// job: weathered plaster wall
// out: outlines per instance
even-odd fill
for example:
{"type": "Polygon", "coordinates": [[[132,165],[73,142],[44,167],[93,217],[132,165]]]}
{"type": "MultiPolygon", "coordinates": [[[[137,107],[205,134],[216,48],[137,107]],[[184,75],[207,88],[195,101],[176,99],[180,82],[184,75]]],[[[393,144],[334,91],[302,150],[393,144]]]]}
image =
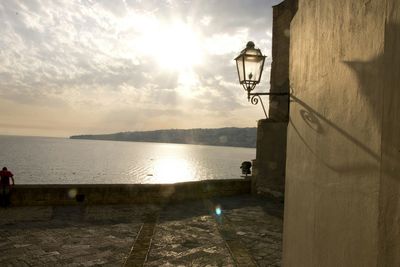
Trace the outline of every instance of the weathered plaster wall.
{"type": "Polygon", "coordinates": [[[290,68],[290,82],[294,102],[291,103],[287,150],[283,260],[284,266],[400,266],[400,140],[400,85],[399,52],[400,43],[399,0],[317,0],[313,1],[299,0],[297,13],[291,23],[290,68]]]}
{"type": "Polygon", "coordinates": [[[378,266],[400,266],[400,1],[392,0],[388,0],[386,6],[386,16],[384,52],[378,60],[382,61],[384,76],[380,80],[384,87],[382,92],[383,96],[382,127],[381,162],[380,193],[379,229],[380,233],[379,248],[380,255],[378,263],[378,266]]]}

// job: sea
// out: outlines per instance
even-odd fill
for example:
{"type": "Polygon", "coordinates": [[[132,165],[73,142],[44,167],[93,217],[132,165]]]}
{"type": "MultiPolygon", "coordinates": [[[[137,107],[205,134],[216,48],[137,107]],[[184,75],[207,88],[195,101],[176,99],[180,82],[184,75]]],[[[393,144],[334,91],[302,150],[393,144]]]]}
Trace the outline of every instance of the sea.
{"type": "Polygon", "coordinates": [[[243,161],[250,161],[255,158],[256,150],[252,148],[229,147],[181,144],[85,140],[62,138],[7,136],[0,136],[0,167],[5,166],[13,172],[16,184],[146,184],[171,183],[217,179],[242,179],[240,166],[243,161]]]}

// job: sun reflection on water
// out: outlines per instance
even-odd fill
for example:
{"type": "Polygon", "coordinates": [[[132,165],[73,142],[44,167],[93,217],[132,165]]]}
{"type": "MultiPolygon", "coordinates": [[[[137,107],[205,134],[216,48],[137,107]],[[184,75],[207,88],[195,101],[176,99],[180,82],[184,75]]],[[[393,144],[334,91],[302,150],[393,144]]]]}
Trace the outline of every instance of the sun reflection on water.
{"type": "Polygon", "coordinates": [[[195,169],[189,161],[185,159],[179,158],[165,158],[163,159],[159,159],[154,161],[153,175],[151,179],[151,183],[174,183],[186,181],[191,181],[196,180],[195,173],[195,169]]]}

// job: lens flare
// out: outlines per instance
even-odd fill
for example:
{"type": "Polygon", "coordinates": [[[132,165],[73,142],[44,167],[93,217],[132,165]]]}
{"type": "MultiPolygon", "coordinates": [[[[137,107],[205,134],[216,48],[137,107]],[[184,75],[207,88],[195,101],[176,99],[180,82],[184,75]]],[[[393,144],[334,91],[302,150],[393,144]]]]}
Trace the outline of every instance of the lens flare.
{"type": "Polygon", "coordinates": [[[215,209],[215,213],[218,217],[219,216],[222,214],[222,210],[220,206],[217,206],[215,209]]]}
{"type": "Polygon", "coordinates": [[[76,197],[77,193],[77,189],[72,188],[72,190],[71,188],[68,192],[68,195],[71,199],[76,197]]]}

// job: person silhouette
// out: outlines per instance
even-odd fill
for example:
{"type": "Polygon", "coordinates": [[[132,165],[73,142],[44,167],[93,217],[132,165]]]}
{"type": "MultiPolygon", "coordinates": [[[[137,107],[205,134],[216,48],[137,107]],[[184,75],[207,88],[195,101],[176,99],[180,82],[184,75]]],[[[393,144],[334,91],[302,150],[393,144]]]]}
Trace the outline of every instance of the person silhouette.
{"type": "Polygon", "coordinates": [[[8,207],[10,204],[10,198],[12,186],[16,185],[15,184],[13,176],[15,176],[9,171],[8,171],[6,167],[3,167],[1,172],[0,170],[0,187],[1,201],[1,205],[4,207],[8,207]]]}

